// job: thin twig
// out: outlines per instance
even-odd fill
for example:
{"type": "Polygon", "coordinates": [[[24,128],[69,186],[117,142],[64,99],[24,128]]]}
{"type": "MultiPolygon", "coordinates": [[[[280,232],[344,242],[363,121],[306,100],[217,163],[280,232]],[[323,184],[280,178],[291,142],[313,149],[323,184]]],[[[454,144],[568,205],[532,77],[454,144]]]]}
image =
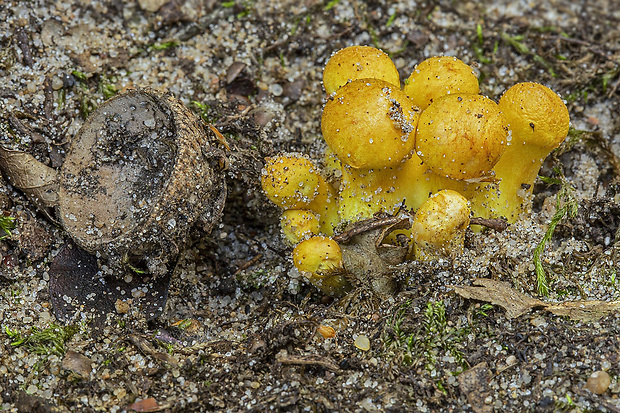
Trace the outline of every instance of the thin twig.
{"type": "Polygon", "coordinates": [[[488,219],[480,217],[474,217],[470,219],[470,224],[477,225],[486,226],[484,227],[490,228],[498,232],[504,231],[508,226],[508,222],[503,219],[488,219]]]}
{"type": "Polygon", "coordinates": [[[411,216],[409,213],[404,214],[400,213],[395,216],[381,217],[375,217],[353,223],[349,228],[342,233],[333,237],[334,241],[338,243],[346,243],[356,236],[362,233],[385,227],[394,226],[398,226],[405,225],[410,220],[411,216]]]}
{"type": "Polygon", "coordinates": [[[233,275],[234,276],[238,275],[241,272],[254,265],[261,259],[263,255],[260,253],[255,256],[249,260],[247,261],[238,268],[233,275]]]}
{"type": "Polygon", "coordinates": [[[316,355],[307,355],[305,356],[282,356],[277,358],[276,361],[282,364],[305,365],[317,365],[331,371],[337,372],[341,369],[338,366],[334,361],[329,358],[316,355]]]}

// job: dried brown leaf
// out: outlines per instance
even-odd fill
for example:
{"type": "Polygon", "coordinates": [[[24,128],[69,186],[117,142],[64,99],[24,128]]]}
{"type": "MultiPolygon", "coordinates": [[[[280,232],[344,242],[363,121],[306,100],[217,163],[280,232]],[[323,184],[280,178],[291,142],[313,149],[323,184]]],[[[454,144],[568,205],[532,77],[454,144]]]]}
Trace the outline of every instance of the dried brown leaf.
{"type": "Polygon", "coordinates": [[[620,310],[620,301],[614,301],[610,302],[593,300],[589,301],[584,300],[559,303],[546,303],[521,293],[512,288],[509,283],[487,279],[477,279],[472,283],[476,286],[451,286],[458,294],[465,298],[488,302],[500,306],[505,309],[507,318],[516,318],[536,308],[540,308],[559,316],[567,316],[572,320],[585,321],[583,322],[595,321],[609,314],[620,310]]]}
{"type": "Polygon", "coordinates": [[[127,409],[138,412],[154,412],[162,410],[164,407],[160,406],[154,398],[150,397],[133,403],[127,406],[127,409]]]}
{"type": "Polygon", "coordinates": [[[545,303],[539,300],[527,296],[513,289],[509,283],[490,279],[477,279],[472,283],[478,286],[452,286],[458,294],[465,298],[488,302],[500,306],[506,310],[506,316],[509,318],[515,318],[524,314],[537,307],[544,307],[545,303]]]}
{"type": "Polygon", "coordinates": [[[58,202],[58,190],[57,171],[47,166],[40,162],[30,154],[25,152],[7,149],[0,146],[0,169],[7,180],[10,184],[24,193],[41,210],[56,206],[58,202]]]}
{"type": "Polygon", "coordinates": [[[610,302],[593,300],[594,301],[577,301],[567,302],[546,306],[545,310],[559,316],[567,316],[572,320],[577,320],[586,322],[595,321],[609,314],[620,310],[620,301],[614,301],[610,302]]]}
{"type": "Polygon", "coordinates": [[[393,273],[393,266],[400,264],[405,260],[408,250],[408,245],[398,245],[384,244],[384,240],[392,231],[411,227],[411,214],[404,210],[393,216],[376,216],[372,218],[350,224],[344,232],[333,238],[341,245],[344,267],[350,276],[352,285],[370,287],[376,294],[392,294],[395,289],[393,273]]]}

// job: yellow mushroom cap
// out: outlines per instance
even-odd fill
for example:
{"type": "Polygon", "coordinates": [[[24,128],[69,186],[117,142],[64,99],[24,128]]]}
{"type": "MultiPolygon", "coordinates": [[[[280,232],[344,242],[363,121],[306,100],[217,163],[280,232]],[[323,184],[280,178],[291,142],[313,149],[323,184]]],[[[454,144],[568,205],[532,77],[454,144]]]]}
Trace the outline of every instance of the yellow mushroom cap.
{"type": "Polygon", "coordinates": [[[406,95],[394,85],[378,79],[358,79],[340,88],[326,104],[322,115],[321,126],[324,139],[342,163],[347,164],[354,168],[381,168],[396,165],[410,154],[415,144],[415,129],[419,116],[419,109],[414,106],[406,95]]]}
{"type": "Polygon", "coordinates": [[[431,259],[443,256],[453,256],[462,251],[463,247],[465,230],[469,224],[470,209],[466,198],[454,190],[442,190],[433,195],[423,203],[417,211],[411,228],[412,236],[415,246],[417,259],[431,259]]]}
{"type": "Polygon", "coordinates": [[[310,236],[318,234],[320,231],[320,223],[316,214],[310,210],[294,209],[283,211],[280,221],[281,228],[286,239],[293,244],[297,244],[302,240],[310,236]]]}
{"type": "Polygon", "coordinates": [[[498,105],[511,129],[513,141],[511,145],[527,144],[543,147],[550,151],[558,146],[568,134],[570,120],[568,110],[560,97],[550,89],[543,85],[533,82],[517,83],[507,90],[501,98],[498,105]]]}
{"type": "Polygon", "coordinates": [[[478,178],[489,173],[504,151],[507,143],[507,126],[497,104],[484,96],[468,94],[451,94],[443,97],[434,102],[421,114],[416,137],[416,149],[423,162],[435,173],[455,179],[469,179],[478,178]]]}
{"type": "Polygon", "coordinates": [[[315,166],[310,160],[300,156],[294,155],[283,155],[266,159],[266,163],[261,175],[261,184],[264,191],[268,198],[275,204],[286,209],[301,209],[309,204],[317,195],[319,188],[320,176],[315,166]]]}
{"type": "Polygon", "coordinates": [[[423,61],[417,65],[415,69],[405,83],[403,90],[412,100],[414,104],[418,106],[423,110],[427,108],[432,102],[447,94],[460,93],[462,94],[467,93],[475,94],[479,93],[479,85],[477,77],[472,68],[460,60],[454,57],[445,56],[441,57],[432,57],[423,61]]]}
{"type": "Polygon", "coordinates": [[[342,255],[340,247],[335,241],[327,237],[321,236],[315,236],[299,243],[293,250],[293,261],[296,268],[302,273],[310,274],[315,278],[321,278],[329,272],[342,267],[342,255]]]}
{"type": "Polygon", "coordinates": [[[341,249],[335,241],[327,237],[321,236],[315,236],[299,243],[293,250],[293,261],[295,266],[308,280],[322,291],[327,294],[335,296],[342,296],[353,288],[344,275],[341,249]]]}
{"type": "Polygon", "coordinates": [[[398,71],[389,56],[381,50],[368,46],[352,46],[340,50],[333,55],[328,61],[323,72],[323,81],[325,89],[328,95],[334,92],[349,81],[365,78],[381,79],[400,88],[400,80],[398,71]]]}

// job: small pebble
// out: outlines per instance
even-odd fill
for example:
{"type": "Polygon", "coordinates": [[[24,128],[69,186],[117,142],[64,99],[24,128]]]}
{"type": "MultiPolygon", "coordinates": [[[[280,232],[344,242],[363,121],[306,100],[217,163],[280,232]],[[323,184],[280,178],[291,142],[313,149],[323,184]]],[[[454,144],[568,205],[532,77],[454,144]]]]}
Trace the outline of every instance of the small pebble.
{"type": "Polygon", "coordinates": [[[611,383],[611,379],[608,373],[604,371],[594,371],[591,375],[587,380],[586,387],[587,389],[596,394],[600,395],[606,392],[609,387],[611,383]]]}
{"type": "Polygon", "coordinates": [[[506,366],[511,366],[517,363],[517,358],[513,355],[511,355],[506,358],[506,366]]]}
{"type": "Polygon", "coordinates": [[[81,354],[71,350],[68,350],[65,355],[62,361],[62,368],[70,371],[80,378],[84,379],[88,379],[91,373],[92,369],[92,361],[87,357],[81,354]]]}
{"type": "Polygon", "coordinates": [[[368,351],[370,348],[370,342],[369,338],[365,335],[361,335],[357,336],[354,343],[357,348],[363,351],[368,351]]]}
{"type": "Polygon", "coordinates": [[[51,82],[52,88],[53,90],[57,90],[61,89],[64,85],[64,83],[62,79],[58,76],[54,76],[53,78],[52,76],[52,84],[51,82]]]}
{"type": "Polygon", "coordinates": [[[274,83],[269,86],[269,91],[275,96],[281,96],[283,92],[283,88],[280,84],[274,83]]]}
{"type": "Polygon", "coordinates": [[[115,303],[115,308],[118,314],[125,314],[129,312],[130,306],[128,302],[123,300],[117,299],[115,303]]]}

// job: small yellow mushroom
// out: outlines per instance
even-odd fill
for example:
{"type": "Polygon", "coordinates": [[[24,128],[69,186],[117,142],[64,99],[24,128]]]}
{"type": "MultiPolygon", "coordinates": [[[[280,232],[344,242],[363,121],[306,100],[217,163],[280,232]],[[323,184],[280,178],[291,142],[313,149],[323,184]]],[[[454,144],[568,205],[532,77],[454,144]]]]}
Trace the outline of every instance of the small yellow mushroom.
{"type": "Polygon", "coordinates": [[[491,200],[495,216],[505,216],[509,222],[514,222],[521,212],[528,211],[531,203],[529,199],[535,179],[543,162],[552,150],[558,147],[568,134],[570,120],[568,110],[560,97],[550,89],[538,83],[528,82],[516,84],[506,91],[499,101],[498,105],[511,130],[511,141],[494,169],[497,178],[502,179],[499,183],[499,197],[491,200]]]}
{"type": "Polygon", "coordinates": [[[419,110],[398,87],[378,79],[358,79],[340,88],[327,102],[322,115],[321,126],[324,139],[342,163],[358,169],[382,168],[396,165],[409,156],[415,146],[415,130],[419,116],[419,110]]]}
{"type": "Polygon", "coordinates": [[[463,252],[465,231],[470,221],[470,211],[467,199],[456,191],[448,190],[442,190],[432,196],[420,206],[416,213],[411,230],[414,243],[415,258],[422,261],[453,257],[463,252]]]}
{"type": "Polygon", "coordinates": [[[454,57],[444,56],[442,57],[431,57],[418,64],[413,72],[405,83],[403,90],[412,100],[412,102],[423,110],[436,100],[444,95],[457,93],[464,94],[479,94],[479,83],[476,75],[472,68],[460,60],[454,57]]]}
{"type": "Polygon", "coordinates": [[[261,184],[266,195],[273,203],[285,209],[302,209],[309,210],[317,214],[319,219],[321,232],[327,235],[333,234],[333,229],[339,221],[338,215],[337,196],[335,189],[322,177],[314,163],[305,157],[294,154],[287,154],[266,159],[266,164],[261,175],[261,184]]]}
{"type": "Polygon", "coordinates": [[[283,211],[280,221],[281,227],[284,237],[294,246],[304,239],[320,233],[320,223],[316,214],[310,210],[296,209],[283,211]]]}
{"type": "Polygon", "coordinates": [[[400,89],[400,80],[398,71],[389,56],[382,51],[373,47],[365,46],[352,46],[340,50],[333,55],[326,64],[323,74],[323,81],[326,92],[329,95],[348,82],[358,79],[368,78],[381,79],[400,89]]]}
{"type": "Polygon", "coordinates": [[[305,276],[313,284],[326,294],[337,296],[341,296],[352,289],[350,284],[343,275],[344,271],[342,260],[342,253],[339,245],[333,240],[327,237],[321,236],[315,236],[299,243],[293,250],[293,262],[298,271],[305,276]]]}

